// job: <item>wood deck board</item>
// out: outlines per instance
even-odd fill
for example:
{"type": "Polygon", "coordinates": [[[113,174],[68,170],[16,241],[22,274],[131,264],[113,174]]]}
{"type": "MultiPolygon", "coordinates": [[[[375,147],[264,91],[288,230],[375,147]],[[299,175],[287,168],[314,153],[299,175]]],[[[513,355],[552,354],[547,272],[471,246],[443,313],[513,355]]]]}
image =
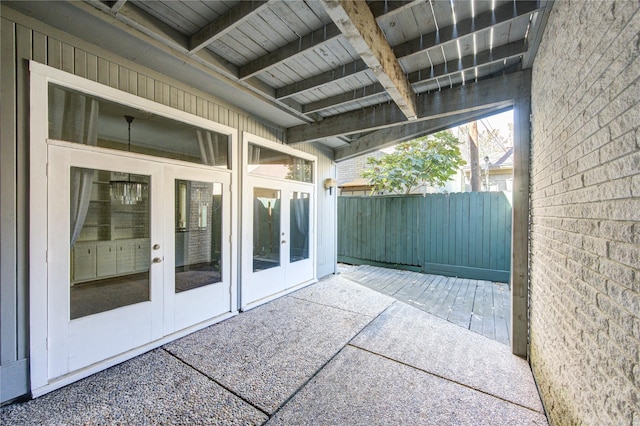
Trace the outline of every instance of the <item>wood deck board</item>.
{"type": "Polygon", "coordinates": [[[509,286],[505,283],[496,283],[489,281],[466,279],[390,269],[367,265],[350,268],[343,273],[344,277],[374,290],[390,296],[460,326],[509,346],[510,293],[509,286]]]}

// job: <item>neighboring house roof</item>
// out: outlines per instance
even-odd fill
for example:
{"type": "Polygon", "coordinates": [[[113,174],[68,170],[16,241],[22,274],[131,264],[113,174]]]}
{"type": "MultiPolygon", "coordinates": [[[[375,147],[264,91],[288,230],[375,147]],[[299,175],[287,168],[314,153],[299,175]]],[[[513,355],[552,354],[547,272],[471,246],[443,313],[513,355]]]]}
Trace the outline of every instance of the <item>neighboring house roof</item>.
{"type": "MultiPolygon", "coordinates": [[[[506,151],[497,152],[488,155],[489,159],[489,170],[508,170],[513,169],[513,147],[508,147],[506,151]]],[[[463,168],[463,169],[467,174],[470,170],[470,166],[468,162],[463,168]]],[[[485,169],[484,168],[484,159],[481,157],[480,162],[481,168],[485,169]]]]}
{"type": "Polygon", "coordinates": [[[372,187],[368,179],[362,178],[356,178],[355,180],[338,185],[338,188],[346,190],[354,191],[359,190],[370,190],[372,187]]]}

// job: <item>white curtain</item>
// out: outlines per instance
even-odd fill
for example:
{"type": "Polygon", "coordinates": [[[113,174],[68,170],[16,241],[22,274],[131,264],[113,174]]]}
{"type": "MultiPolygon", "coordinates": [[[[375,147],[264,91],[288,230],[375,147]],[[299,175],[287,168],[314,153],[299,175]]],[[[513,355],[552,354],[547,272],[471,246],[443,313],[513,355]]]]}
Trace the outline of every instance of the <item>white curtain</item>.
{"type": "Polygon", "coordinates": [[[218,147],[216,143],[214,143],[213,138],[210,132],[206,131],[197,130],[196,133],[201,156],[202,163],[207,165],[214,166],[216,165],[216,162],[219,157],[218,147]]]}
{"type": "Polygon", "coordinates": [[[260,165],[260,160],[261,148],[258,146],[253,144],[249,144],[248,147],[248,161],[249,165],[260,165]]]}
{"type": "MultiPolygon", "coordinates": [[[[99,105],[98,101],[79,94],[65,91],[55,88],[52,92],[52,127],[51,138],[79,143],[93,146],[97,145],[97,129],[99,110],[99,105]]],[[[72,168],[70,179],[70,246],[74,245],[84,225],[89,205],[94,177],[94,170],[78,168],[72,168]]]]}

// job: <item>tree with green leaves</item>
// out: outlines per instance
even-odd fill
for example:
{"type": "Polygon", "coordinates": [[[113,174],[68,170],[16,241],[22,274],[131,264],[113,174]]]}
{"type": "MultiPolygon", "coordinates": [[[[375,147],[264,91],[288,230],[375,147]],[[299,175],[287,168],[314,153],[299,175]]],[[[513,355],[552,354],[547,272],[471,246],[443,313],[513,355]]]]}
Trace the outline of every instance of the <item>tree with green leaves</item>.
{"type": "Polygon", "coordinates": [[[367,158],[368,167],[363,171],[362,176],[368,179],[373,187],[372,192],[382,191],[408,194],[425,184],[436,187],[444,185],[465,163],[461,156],[459,145],[460,141],[447,130],[398,144],[393,152],[378,159],[374,158],[367,158]]]}

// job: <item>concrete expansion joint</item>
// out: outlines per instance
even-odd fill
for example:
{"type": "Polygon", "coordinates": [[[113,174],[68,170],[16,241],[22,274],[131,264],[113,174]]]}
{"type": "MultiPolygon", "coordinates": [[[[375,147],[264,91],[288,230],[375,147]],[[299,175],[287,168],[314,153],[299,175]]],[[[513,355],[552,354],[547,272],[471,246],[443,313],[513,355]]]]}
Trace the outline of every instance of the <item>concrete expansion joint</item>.
{"type": "Polygon", "coordinates": [[[270,418],[269,413],[245,398],[240,394],[236,392],[231,388],[220,382],[216,380],[212,377],[202,370],[191,364],[187,362],[175,354],[163,347],[159,348],[181,363],[205,377],[209,380],[222,388],[236,397],[240,399],[244,402],[248,404],[269,418],[270,418]]]}
{"type": "MultiPolygon", "coordinates": [[[[392,306],[397,302],[394,301],[385,309],[364,325],[356,335],[351,338],[351,340],[344,345],[329,358],[305,381],[285,400],[280,404],[263,424],[266,424],[273,417],[284,407],[320,373],[328,365],[348,346],[356,347],[351,344],[351,343],[360,333],[375,321],[392,306]]],[[[351,313],[357,313],[349,310],[341,309],[340,310],[351,313]]],[[[324,304],[312,302],[322,306],[329,306],[324,304]]],[[[303,300],[309,302],[307,299],[301,299],[295,298],[298,300],[303,300]]],[[[330,306],[328,307],[337,308],[334,306],[330,306]]],[[[291,296],[289,297],[296,298],[291,296]]]]}
{"type": "Polygon", "coordinates": [[[522,404],[510,400],[466,384],[464,383],[433,372],[425,369],[420,368],[415,366],[384,355],[378,353],[357,345],[350,343],[347,345],[354,348],[395,363],[427,374],[432,376],[464,387],[471,390],[491,397],[500,400],[509,404],[523,408],[535,413],[544,413],[522,404]]]}
{"type": "Polygon", "coordinates": [[[338,310],[352,314],[355,314],[364,317],[368,317],[370,316],[362,313],[328,304],[318,302],[309,300],[308,299],[296,297],[295,295],[288,295],[288,297],[305,302],[310,303],[324,307],[330,308],[338,310]]]}

